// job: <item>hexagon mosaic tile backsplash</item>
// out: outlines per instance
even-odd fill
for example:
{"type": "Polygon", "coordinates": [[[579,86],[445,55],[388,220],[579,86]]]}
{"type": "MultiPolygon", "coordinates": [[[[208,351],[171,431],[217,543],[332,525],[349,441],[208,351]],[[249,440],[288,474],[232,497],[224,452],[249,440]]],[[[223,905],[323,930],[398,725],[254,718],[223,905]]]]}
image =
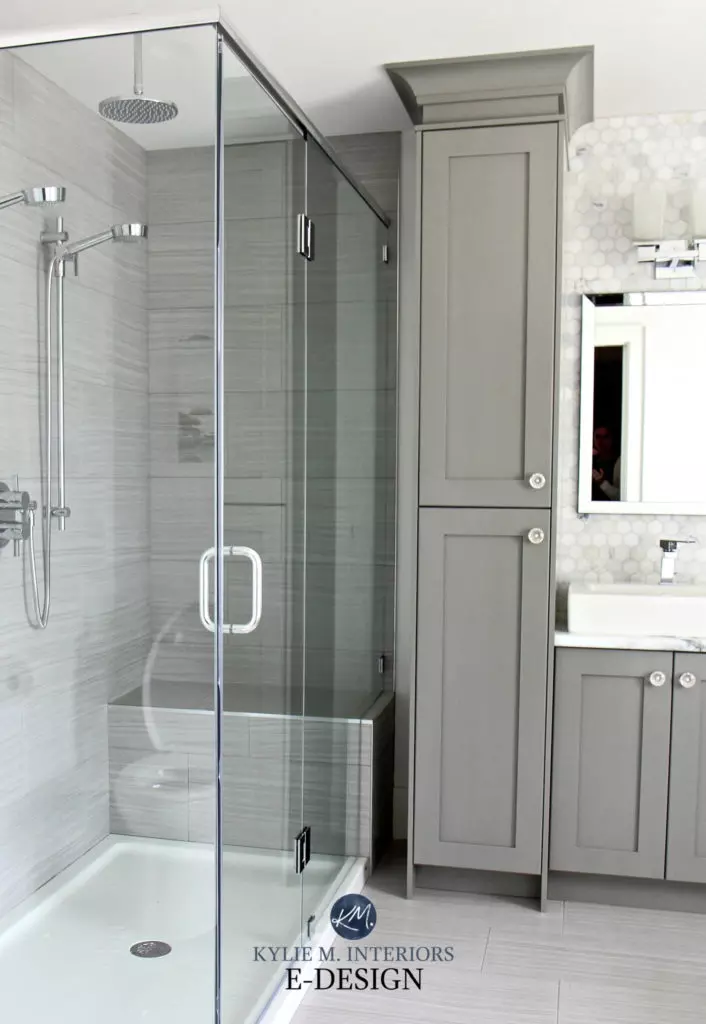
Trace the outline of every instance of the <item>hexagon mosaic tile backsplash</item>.
{"type": "Polygon", "coordinates": [[[599,582],[658,582],[661,538],[695,536],[698,544],[681,547],[678,562],[679,580],[706,584],[706,516],[594,515],[582,520],[577,514],[580,348],[580,296],[585,293],[606,292],[706,289],[706,269],[701,268],[696,278],[662,282],[655,281],[651,264],[638,264],[630,236],[632,217],[632,193],[636,182],[663,181],[667,193],[665,227],[670,238],[686,237],[689,197],[693,181],[706,179],[706,111],[682,114],[620,117],[598,120],[581,128],[571,140],[564,200],[564,272],[560,371],[557,572],[561,610],[563,593],[570,581],[599,582]]]}

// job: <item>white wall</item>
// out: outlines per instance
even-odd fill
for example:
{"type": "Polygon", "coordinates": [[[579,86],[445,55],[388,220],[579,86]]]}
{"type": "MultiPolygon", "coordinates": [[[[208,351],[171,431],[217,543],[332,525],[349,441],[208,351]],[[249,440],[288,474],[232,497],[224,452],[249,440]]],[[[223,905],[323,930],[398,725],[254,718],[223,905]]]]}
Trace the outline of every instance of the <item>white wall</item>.
{"type": "MultiPolygon", "coordinates": [[[[147,359],[144,279],[146,260],[145,246],[106,246],[80,256],[80,278],[66,277],[66,421],[67,501],[73,511],[65,533],[53,535],[51,619],[45,632],[30,628],[23,600],[23,560],[13,557],[12,544],[0,550],[0,913],[51,878],[108,832],[107,700],[138,680],[147,640],[147,444],[147,359]]],[[[117,222],[145,218],[145,157],[141,150],[12,55],[0,53],[0,194],[41,183],[66,185],[68,199],[61,210],[73,240],[117,222]]],[[[15,475],[36,500],[40,494],[39,387],[41,339],[39,288],[44,277],[39,235],[49,210],[16,207],[0,213],[3,243],[0,253],[0,403],[3,413],[0,435],[0,479],[12,485],[15,475]]]]}

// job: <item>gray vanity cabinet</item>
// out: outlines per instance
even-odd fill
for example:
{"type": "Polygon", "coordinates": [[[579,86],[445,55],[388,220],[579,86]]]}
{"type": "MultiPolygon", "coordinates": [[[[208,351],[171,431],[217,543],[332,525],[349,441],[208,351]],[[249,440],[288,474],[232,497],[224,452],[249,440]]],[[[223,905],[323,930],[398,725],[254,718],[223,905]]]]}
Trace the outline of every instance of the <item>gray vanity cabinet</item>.
{"type": "Polygon", "coordinates": [[[420,509],[414,859],[419,864],[539,874],[541,855],[548,612],[549,542],[533,530],[549,531],[548,510],[495,509],[420,509]]]}
{"type": "Polygon", "coordinates": [[[672,693],[672,654],[668,652],[571,649],[556,650],[551,811],[550,869],[554,870],[664,879],[670,746],[670,708],[672,693]]]}
{"type": "Polygon", "coordinates": [[[672,740],[670,774],[667,861],[666,878],[677,881],[706,883],[706,654],[675,654],[672,714],[672,740]]]}
{"type": "Polygon", "coordinates": [[[555,310],[557,175],[560,127],[548,123],[425,132],[422,144],[422,206],[420,458],[420,504],[424,506],[550,507],[555,310]]]}

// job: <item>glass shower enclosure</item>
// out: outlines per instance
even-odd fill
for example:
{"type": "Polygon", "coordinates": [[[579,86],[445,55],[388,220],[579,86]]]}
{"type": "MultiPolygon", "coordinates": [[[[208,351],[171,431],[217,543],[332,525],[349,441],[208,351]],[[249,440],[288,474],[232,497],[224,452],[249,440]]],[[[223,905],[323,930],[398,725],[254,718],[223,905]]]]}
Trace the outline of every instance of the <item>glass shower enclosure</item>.
{"type": "Polygon", "coordinates": [[[0,794],[0,1009],[16,1024],[54,1019],[127,1024],[143,1020],[229,1024],[267,1020],[286,1005],[285,963],[262,962],[254,948],[323,942],[333,898],[362,884],[371,826],[361,808],[371,777],[361,752],[363,719],[382,691],[393,609],[395,277],[390,261],[389,219],[301,112],[224,25],[203,24],[14,47],[0,52],[0,172],[9,203],[0,203],[0,357],[5,431],[0,446],[0,728],[8,764],[0,794]]]}

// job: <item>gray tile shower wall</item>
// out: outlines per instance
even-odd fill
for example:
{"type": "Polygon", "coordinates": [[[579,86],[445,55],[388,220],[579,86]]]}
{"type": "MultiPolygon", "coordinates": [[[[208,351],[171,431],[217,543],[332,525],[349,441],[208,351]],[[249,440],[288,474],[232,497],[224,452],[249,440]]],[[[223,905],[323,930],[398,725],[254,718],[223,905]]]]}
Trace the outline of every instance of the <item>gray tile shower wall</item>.
{"type": "MultiPolygon", "coordinates": [[[[66,414],[67,499],[72,511],[65,533],[53,534],[51,619],[45,632],[30,628],[25,607],[27,567],[8,545],[0,551],[0,914],[71,863],[107,833],[109,822],[107,701],[139,683],[148,642],[148,451],[147,333],[145,293],[146,253],[142,246],[104,246],[81,257],[79,279],[67,274],[65,286],[66,414]]],[[[4,413],[0,450],[0,479],[40,497],[40,355],[43,350],[40,232],[46,220],[60,212],[73,240],[116,222],[146,218],[146,161],[144,151],[13,55],[0,53],[0,193],[40,184],[61,184],[67,187],[67,202],[58,210],[15,207],[0,213],[3,243],[0,260],[0,400],[4,413]]]]}
{"type": "Polygon", "coordinates": [[[706,112],[602,119],[581,128],[571,141],[564,210],[564,275],[559,416],[559,512],[557,577],[561,593],[572,580],[657,582],[659,575],[659,537],[694,534],[700,543],[682,548],[679,568],[682,581],[706,583],[706,517],[595,515],[582,521],[577,515],[580,341],[580,301],[583,293],[706,288],[706,270],[700,267],[698,278],[664,282],[655,281],[649,264],[638,265],[630,237],[632,194],[636,182],[660,179],[669,193],[666,220],[672,238],[686,235],[690,180],[706,176],[706,112]]]}
{"type": "MultiPolygon", "coordinates": [[[[228,684],[284,686],[289,648],[287,611],[295,585],[285,552],[296,546],[290,507],[298,468],[292,461],[291,422],[296,416],[294,350],[301,312],[300,265],[294,255],[294,205],[302,154],[299,142],[278,141],[226,147],[226,535],[229,542],[250,545],[263,552],[265,605],[261,628],[225,649],[228,684]]],[[[149,153],[149,362],[151,425],[151,583],[152,633],[157,637],[171,619],[153,663],[155,678],[212,685],[212,639],[200,624],[196,602],[196,569],[201,552],[212,544],[211,476],[213,471],[212,326],[213,151],[207,148],[149,153]]],[[[356,255],[347,252],[350,285],[336,315],[337,350],[322,349],[310,375],[310,425],[337,423],[336,479],[326,459],[309,465],[309,557],[321,566],[335,549],[337,565],[310,575],[317,606],[336,606],[335,678],[341,689],[355,688],[372,670],[377,653],[392,650],[395,474],[394,420],[396,307],[394,293],[379,295],[374,309],[356,291],[356,255]],[[370,315],[387,330],[388,344],[376,350],[370,315]],[[385,421],[386,429],[374,438],[369,425],[385,421]],[[370,608],[371,583],[376,605],[370,608]]],[[[399,135],[393,133],[333,139],[351,169],[395,218],[399,167],[399,135]]],[[[230,618],[243,618],[249,592],[249,570],[233,561],[228,567],[230,618]]],[[[330,666],[331,623],[310,616],[311,666],[330,666]]],[[[325,302],[309,309],[312,328],[327,322],[325,302]]],[[[324,451],[327,438],[314,436],[310,452],[324,451]]]]}

